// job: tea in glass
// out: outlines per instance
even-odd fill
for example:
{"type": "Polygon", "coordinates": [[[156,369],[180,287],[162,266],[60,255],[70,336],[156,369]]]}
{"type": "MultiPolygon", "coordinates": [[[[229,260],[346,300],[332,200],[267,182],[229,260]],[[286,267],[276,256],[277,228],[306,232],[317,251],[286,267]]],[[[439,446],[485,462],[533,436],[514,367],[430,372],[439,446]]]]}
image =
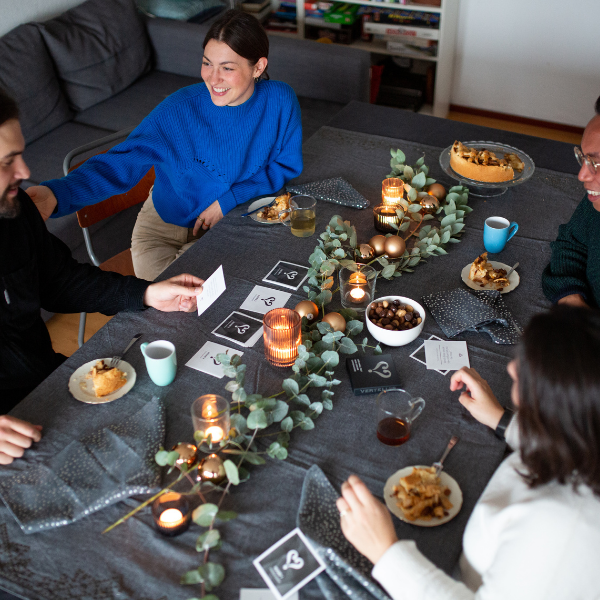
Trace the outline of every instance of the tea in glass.
{"type": "Polygon", "coordinates": [[[280,221],[285,225],[290,227],[293,235],[303,238],[312,236],[315,232],[316,224],[316,199],[311,196],[298,195],[291,198],[289,208],[279,213],[280,221]]]}

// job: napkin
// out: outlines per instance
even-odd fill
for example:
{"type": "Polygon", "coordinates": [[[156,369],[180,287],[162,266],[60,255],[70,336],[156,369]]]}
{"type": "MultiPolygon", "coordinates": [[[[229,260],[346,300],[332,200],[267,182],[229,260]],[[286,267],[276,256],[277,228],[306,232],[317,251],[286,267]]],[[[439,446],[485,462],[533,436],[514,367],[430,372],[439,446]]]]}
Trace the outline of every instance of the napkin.
{"type": "Polygon", "coordinates": [[[361,209],[367,208],[371,203],[340,176],[330,179],[303,184],[298,185],[286,186],[287,191],[296,194],[310,195],[318,199],[345,206],[361,209]]]}
{"type": "Polygon", "coordinates": [[[297,525],[310,540],[313,547],[326,564],[326,571],[316,579],[321,591],[327,600],[344,600],[348,597],[358,600],[389,600],[389,598],[370,577],[373,564],[358,552],[343,536],[340,526],[340,514],[336,506],[336,500],[339,495],[318,466],[313,465],[308,471],[303,484],[299,510],[297,517],[297,525]]]}
{"type": "Polygon", "coordinates": [[[461,289],[442,291],[423,297],[423,301],[446,336],[450,338],[466,331],[487,332],[495,343],[508,345],[518,343],[521,335],[521,329],[505,304],[498,290],[484,290],[471,292],[461,289]]]}
{"type": "Polygon", "coordinates": [[[45,464],[28,464],[26,469],[19,469],[14,475],[0,479],[0,496],[26,534],[70,524],[100,509],[133,495],[150,493],[157,490],[160,482],[160,469],[153,458],[164,441],[165,431],[165,411],[161,399],[154,397],[143,408],[126,420],[120,420],[109,426],[98,430],[78,440],[72,441],[45,464]]]}

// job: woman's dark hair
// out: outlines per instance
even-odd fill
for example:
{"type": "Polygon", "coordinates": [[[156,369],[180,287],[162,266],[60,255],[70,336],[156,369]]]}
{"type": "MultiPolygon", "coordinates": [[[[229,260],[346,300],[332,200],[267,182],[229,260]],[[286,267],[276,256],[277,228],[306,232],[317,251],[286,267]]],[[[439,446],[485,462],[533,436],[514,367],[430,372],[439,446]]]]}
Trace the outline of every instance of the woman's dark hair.
{"type": "Polygon", "coordinates": [[[596,101],[595,106],[595,111],[597,115],[600,115],[600,95],[596,101]]]}
{"type": "MultiPolygon", "coordinates": [[[[257,19],[250,14],[236,9],[230,9],[225,12],[210,28],[203,42],[204,49],[211,39],[226,43],[234,52],[248,60],[251,66],[255,66],[259,59],[263,57],[268,58],[269,48],[269,40],[264,30],[257,19]]],[[[269,79],[266,68],[260,78],[269,79]]]]}
{"type": "Polygon", "coordinates": [[[571,483],[575,489],[580,483],[588,486],[600,497],[600,312],[588,309],[559,306],[548,312],[533,317],[526,329],[517,355],[519,402],[518,418],[522,461],[529,471],[524,476],[532,488],[554,481],[564,484],[571,483]]]}
{"type": "Polygon", "coordinates": [[[19,118],[19,112],[17,104],[15,100],[11,97],[0,87],[0,126],[4,124],[6,121],[19,118]]]}

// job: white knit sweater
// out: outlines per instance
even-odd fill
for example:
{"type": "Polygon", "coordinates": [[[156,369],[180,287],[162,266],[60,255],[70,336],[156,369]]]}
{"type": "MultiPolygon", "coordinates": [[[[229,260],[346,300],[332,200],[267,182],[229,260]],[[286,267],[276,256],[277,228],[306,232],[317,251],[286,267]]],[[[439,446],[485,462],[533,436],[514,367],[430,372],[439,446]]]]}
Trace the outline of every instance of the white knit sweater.
{"type": "MultiPolygon", "coordinates": [[[[531,490],[517,471],[526,472],[517,452],[513,452],[497,469],[476,505],[465,529],[461,562],[462,582],[455,581],[421,554],[413,541],[400,541],[390,547],[373,569],[372,574],[395,600],[600,600],[600,500],[587,488],[581,488],[577,494],[571,486],[553,483],[531,490]]],[[[514,450],[518,447],[518,429],[514,418],[507,430],[507,441],[514,450]]]]}

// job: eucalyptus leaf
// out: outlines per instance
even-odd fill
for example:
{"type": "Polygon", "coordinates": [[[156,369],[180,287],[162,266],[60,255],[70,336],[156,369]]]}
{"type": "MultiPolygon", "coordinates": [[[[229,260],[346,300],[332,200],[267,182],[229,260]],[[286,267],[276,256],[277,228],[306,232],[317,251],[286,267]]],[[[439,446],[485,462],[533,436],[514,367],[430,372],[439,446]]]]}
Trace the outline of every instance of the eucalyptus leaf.
{"type": "Polygon", "coordinates": [[[323,335],[324,335],[329,332],[330,332],[334,331],[330,324],[326,322],[320,321],[317,325],[318,331],[323,335]]]}
{"type": "Polygon", "coordinates": [[[344,337],[344,338],[340,340],[339,352],[346,354],[352,354],[358,351],[356,344],[348,337],[344,337]]]}
{"type": "Polygon", "coordinates": [[[412,178],[411,185],[415,188],[420,189],[424,187],[426,182],[426,174],[422,169],[421,172],[420,172],[412,178]]]}
{"type": "Polygon", "coordinates": [[[231,414],[230,419],[231,426],[236,429],[239,434],[245,434],[248,430],[246,422],[246,418],[239,413],[235,412],[231,414]]]}
{"type": "MultiPolygon", "coordinates": [[[[337,366],[339,363],[339,354],[335,351],[325,351],[321,356],[322,360],[327,364],[333,367],[337,366]]],[[[351,321],[351,323],[355,321],[351,321]]]]}
{"type": "Polygon", "coordinates": [[[363,331],[364,325],[362,321],[356,320],[352,320],[347,322],[345,334],[348,336],[352,336],[357,334],[363,331]]]}
{"type": "Polygon", "coordinates": [[[160,466],[166,466],[167,464],[167,460],[169,453],[169,452],[163,449],[162,449],[155,454],[155,462],[160,466]]]}
{"type": "Polygon", "coordinates": [[[392,277],[396,269],[396,265],[390,264],[389,263],[381,272],[381,277],[385,278],[389,278],[392,277]]]}
{"type": "Polygon", "coordinates": [[[404,232],[407,231],[410,225],[410,221],[406,221],[399,226],[399,230],[400,232],[404,232]]]}
{"type": "Polygon", "coordinates": [[[198,537],[196,544],[196,551],[199,552],[205,551],[216,547],[219,543],[221,539],[220,532],[215,529],[207,531],[198,537]]]}
{"type": "Polygon", "coordinates": [[[283,389],[289,397],[293,397],[299,393],[299,389],[298,382],[293,379],[289,378],[282,381],[282,387],[283,389]]]}
{"type": "Polygon", "coordinates": [[[323,408],[323,403],[321,402],[314,402],[310,404],[309,409],[316,413],[318,415],[322,414],[323,408]]]}
{"type": "Polygon", "coordinates": [[[225,385],[225,389],[228,391],[233,392],[240,388],[240,384],[233,380],[231,380],[225,385]]]}
{"type": "Polygon", "coordinates": [[[255,453],[251,452],[247,452],[243,454],[244,460],[245,460],[251,464],[256,465],[260,465],[265,464],[266,460],[259,455],[255,453]]]}
{"type": "Polygon", "coordinates": [[[409,180],[413,178],[414,174],[414,172],[413,168],[407,165],[404,168],[403,173],[404,177],[405,177],[409,180]]]}
{"type": "Polygon", "coordinates": [[[221,584],[225,577],[225,570],[223,566],[217,563],[207,562],[197,569],[201,573],[206,590],[210,591],[221,584]]]}
{"type": "Polygon", "coordinates": [[[228,354],[224,353],[218,353],[216,356],[216,360],[221,364],[225,366],[230,364],[231,360],[231,358],[228,354]]]}
{"type": "MultiPolygon", "coordinates": [[[[411,202],[415,202],[417,200],[418,194],[417,190],[411,187],[408,191],[407,196],[408,194],[408,198],[411,202]]],[[[410,204],[409,207],[410,209],[410,204]]]]}
{"type": "Polygon", "coordinates": [[[266,415],[264,409],[257,409],[249,414],[247,420],[247,425],[249,429],[265,429],[268,425],[268,420],[266,415]]]}
{"type": "MultiPolygon", "coordinates": [[[[326,385],[328,380],[324,377],[320,375],[313,373],[309,374],[309,378],[313,387],[322,387],[326,385]]],[[[349,338],[343,338],[342,342],[347,339],[349,338]]]]}
{"type": "Polygon", "coordinates": [[[289,410],[289,405],[285,402],[280,400],[276,400],[276,405],[272,412],[272,417],[274,422],[279,422],[283,420],[286,416],[289,410]]]}
{"type": "Polygon", "coordinates": [[[305,394],[301,394],[299,395],[294,397],[293,400],[296,403],[302,406],[307,407],[310,405],[310,401],[309,397],[305,394]]]}
{"type": "Polygon", "coordinates": [[[300,428],[303,430],[311,430],[315,428],[314,421],[309,417],[305,416],[301,423],[300,424],[300,428]]]}
{"type": "MultiPolygon", "coordinates": [[[[226,522],[236,518],[238,516],[237,512],[233,511],[219,511],[216,516],[216,518],[220,520],[222,522],[226,522]]],[[[239,468],[240,472],[242,471],[242,468],[239,468]]]]}
{"type": "Polygon", "coordinates": [[[208,527],[212,523],[213,519],[218,513],[218,509],[217,505],[210,503],[204,503],[197,507],[192,513],[192,520],[197,524],[204,527],[208,527]]]}
{"type": "Polygon", "coordinates": [[[292,431],[293,427],[293,422],[292,418],[288,416],[288,417],[284,418],[281,423],[281,428],[284,432],[288,432],[292,431]]]}
{"type": "Polygon", "coordinates": [[[422,207],[417,203],[413,203],[408,206],[408,211],[411,213],[416,213],[420,211],[422,207]]]}
{"type": "Polygon", "coordinates": [[[449,214],[442,219],[441,223],[440,223],[442,227],[447,227],[445,226],[451,225],[456,222],[456,215],[454,214],[449,214]]]}

